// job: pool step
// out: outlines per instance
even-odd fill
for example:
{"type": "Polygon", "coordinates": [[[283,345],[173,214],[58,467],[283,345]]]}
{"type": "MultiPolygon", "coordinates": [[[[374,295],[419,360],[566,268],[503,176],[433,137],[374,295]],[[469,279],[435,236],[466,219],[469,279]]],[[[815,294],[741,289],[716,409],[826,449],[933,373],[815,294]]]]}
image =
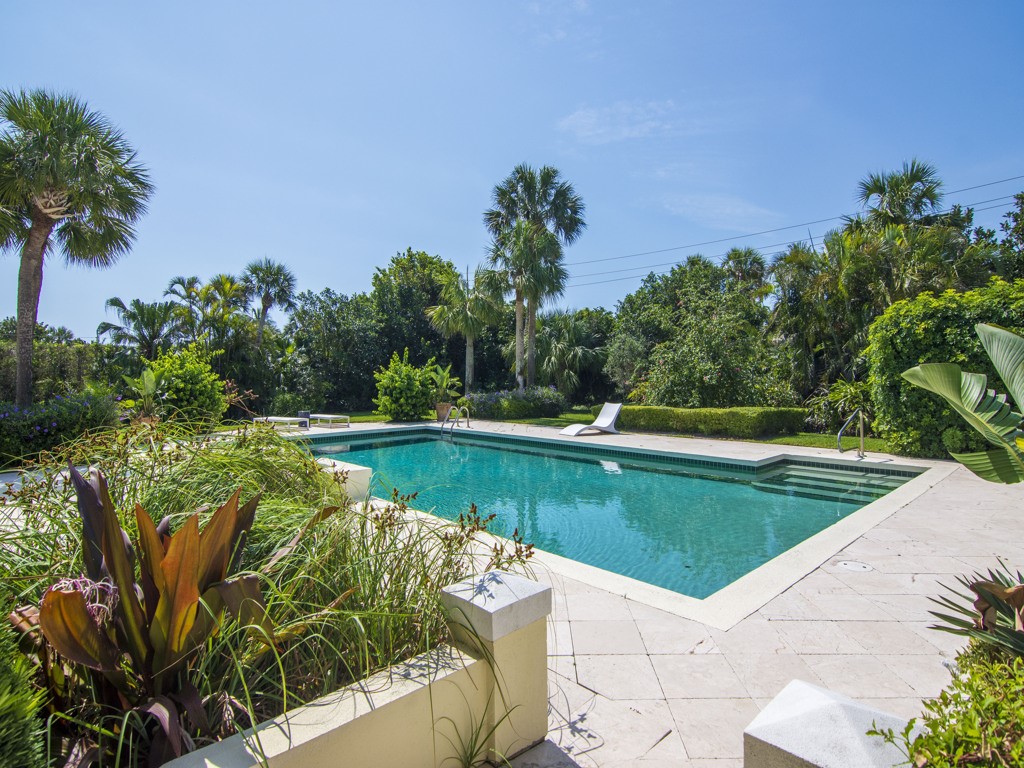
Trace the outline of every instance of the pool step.
{"type": "Polygon", "coordinates": [[[866,504],[883,496],[904,483],[905,478],[853,470],[841,471],[798,466],[788,466],[759,477],[752,485],[762,491],[824,500],[866,504]]]}

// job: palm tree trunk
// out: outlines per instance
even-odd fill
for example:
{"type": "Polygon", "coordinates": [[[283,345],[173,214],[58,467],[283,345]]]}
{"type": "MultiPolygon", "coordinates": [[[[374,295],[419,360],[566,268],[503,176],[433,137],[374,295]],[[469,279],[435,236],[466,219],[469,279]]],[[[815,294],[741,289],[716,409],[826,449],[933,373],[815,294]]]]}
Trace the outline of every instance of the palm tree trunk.
{"type": "Polygon", "coordinates": [[[527,386],[530,387],[534,386],[536,382],[536,335],[537,313],[536,301],[531,299],[528,306],[527,317],[527,386]]]}
{"type": "Polygon", "coordinates": [[[465,395],[469,395],[473,381],[474,369],[474,345],[475,339],[470,336],[466,336],[466,352],[465,375],[465,395]]]}
{"type": "Polygon", "coordinates": [[[524,300],[521,292],[517,290],[515,295],[516,351],[515,373],[517,381],[517,387],[521,392],[524,388],[524,300]]]}
{"type": "Polygon", "coordinates": [[[45,248],[49,236],[56,222],[44,214],[33,210],[31,226],[22,251],[19,272],[16,335],[16,404],[20,409],[31,406],[33,399],[33,345],[43,273],[43,264],[45,248]]]}

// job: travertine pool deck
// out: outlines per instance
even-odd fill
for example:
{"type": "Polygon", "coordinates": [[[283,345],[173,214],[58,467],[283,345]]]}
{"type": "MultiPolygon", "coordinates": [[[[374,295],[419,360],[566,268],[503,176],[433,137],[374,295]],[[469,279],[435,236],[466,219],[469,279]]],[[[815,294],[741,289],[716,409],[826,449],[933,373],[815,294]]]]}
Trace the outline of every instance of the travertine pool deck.
{"type": "MultiPolygon", "coordinates": [[[[939,584],[955,584],[956,575],[996,566],[999,556],[1015,567],[1024,564],[1024,530],[1018,489],[984,482],[953,463],[895,459],[871,453],[869,459],[943,468],[943,478],[847,544],[798,575],[777,595],[725,630],[610,592],[545,566],[541,555],[534,567],[538,578],[553,585],[554,605],[549,638],[550,728],[548,742],[513,761],[515,768],[641,766],[732,768],[742,766],[742,731],[762,707],[793,678],[815,683],[908,718],[920,713],[922,698],[935,696],[950,679],[942,661],[952,658],[961,644],[960,638],[927,628],[931,622],[929,597],[944,593],[939,584]],[[840,564],[849,561],[868,565],[870,570],[852,570],[840,564]]],[[[778,454],[835,457],[836,451],[725,441],[625,434],[580,437],[576,440],[751,460],[778,454]]],[[[556,437],[558,430],[532,426],[475,422],[472,426],[486,431],[556,437]]],[[[352,430],[381,425],[353,425],[352,430]]]]}

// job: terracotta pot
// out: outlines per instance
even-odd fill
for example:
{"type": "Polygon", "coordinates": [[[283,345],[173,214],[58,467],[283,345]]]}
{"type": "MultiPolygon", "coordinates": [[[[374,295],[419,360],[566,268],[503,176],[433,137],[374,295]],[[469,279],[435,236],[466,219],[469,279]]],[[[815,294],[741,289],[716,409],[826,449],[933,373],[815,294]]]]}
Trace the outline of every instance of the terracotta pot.
{"type": "Polygon", "coordinates": [[[436,403],[435,407],[436,413],[436,420],[439,422],[443,422],[453,405],[451,402],[442,402],[440,403],[436,403]]]}

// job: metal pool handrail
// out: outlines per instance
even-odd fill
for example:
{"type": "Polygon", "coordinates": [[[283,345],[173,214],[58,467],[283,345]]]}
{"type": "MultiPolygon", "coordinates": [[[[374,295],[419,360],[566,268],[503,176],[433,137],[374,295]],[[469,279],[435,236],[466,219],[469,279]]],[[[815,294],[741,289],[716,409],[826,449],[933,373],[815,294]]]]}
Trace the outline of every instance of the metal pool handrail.
{"type": "Polygon", "coordinates": [[[844,452],[841,441],[843,434],[854,419],[859,416],[859,423],[858,427],[859,435],[859,447],[857,451],[858,458],[864,458],[865,454],[864,445],[864,416],[862,408],[857,408],[842,426],[837,435],[837,448],[840,453],[844,452]]]}
{"type": "Polygon", "coordinates": [[[443,437],[445,426],[451,424],[451,433],[453,436],[455,427],[461,424],[461,416],[464,412],[466,420],[466,428],[470,428],[470,420],[468,406],[460,407],[453,405],[449,410],[441,426],[441,432],[443,437]],[[452,419],[453,412],[455,415],[455,419],[452,419]]]}

